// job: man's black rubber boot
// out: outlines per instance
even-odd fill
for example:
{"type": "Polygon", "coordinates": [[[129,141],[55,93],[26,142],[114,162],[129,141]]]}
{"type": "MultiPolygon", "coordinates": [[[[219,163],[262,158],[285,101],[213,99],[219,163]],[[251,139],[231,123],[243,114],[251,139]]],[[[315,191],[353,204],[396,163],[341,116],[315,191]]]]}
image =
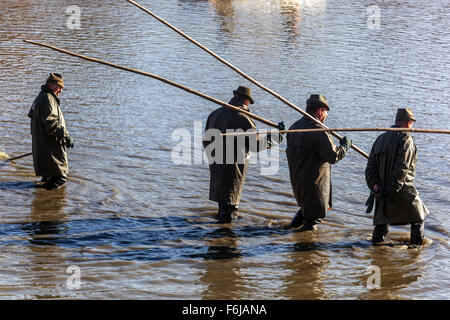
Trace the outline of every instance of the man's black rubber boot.
{"type": "Polygon", "coordinates": [[[320,219],[317,219],[313,220],[305,220],[305,222],[301,228],[297,231],[312,231],[317,230],[317,225],[321,222],[320,219]]]}
{"type": "Polygon", "coordinates": [[[417,223],[412,223],[411,226],[411,231],[410,238],[411,244],[416,245],[421,245],[423,244],[424,234],[424,224],[423,222],[419,223],[421,222],[417,223]]]}
{"type": "Polygon", "coordinates": [[[234,205],[229,205],[227,204],[223,206],[221,211],[219,213],[218,223],[220,224],[225,223],[230,223],[238,217],[238,207],[234,205]]]}
{"type": "Polygon", "coordinates": [[[300,208],[292,220],[290,224],[287,229],[296,228],[298,228],[303,225],[305,221],[302,213],[300,208]]]}
{"type": "Polygon", "coordinates": [[[219,202],[218,205],[218,210],[216,218],[217,218],[218,220],[221,215],[224,207],[223,203],[219,202]]]}
{"type": "Polygon", "coordinates": [[[59,175],[57,176],[53,176],[48,179],[42,186],[45,190],[50,190],[58,188],[64,184],[67,180],[67,177],[64,175],[59,175]]]}
{"type": "Polygon", "coordinates": [[[372,243],[374,244],[383,242],[388,232],[388,226],[384,224],[382,225],[376,225],[373,231],[372,239],[372,243]]]}

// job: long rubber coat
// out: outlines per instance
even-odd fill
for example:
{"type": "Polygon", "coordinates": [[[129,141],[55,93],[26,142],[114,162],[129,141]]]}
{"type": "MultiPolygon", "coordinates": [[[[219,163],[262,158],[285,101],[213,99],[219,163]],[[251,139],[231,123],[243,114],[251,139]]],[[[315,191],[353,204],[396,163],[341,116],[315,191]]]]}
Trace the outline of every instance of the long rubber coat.
{"type": "MultiPolygon", "coordinates": [[[[292,188],[295,197],[305,219],[312,220],[323,218],[326,216],[327,209],[332,207],[331,164],[334,164],[344,157],[346,152],[344,148],[335,146],[331,136],[328,132],[309,132],[307,133],[288,133],[287,138],[287,150],[286,150],[292,188]]],[[[289,129],[308,129],[321,128],[319,125],[307,118],[303,117],[292,125],[289,129]]]]}
{"type": "MultiPolygon", "coordinates": [[[[280,142],[268,135],[260,138],[258,134],[253,136],[225,137],[217,139],[204,139],[203,144],[206,150],[213,142],[215,147],[211,157],[207,151],[209,159],[210,179],[209,199],[216,202],[220,202],[236,206],[239,204],[243,189],[250,157],[249,151],[256,152],[270,148],[273,144],[280,142]],[[223,157],[218,155],[221,149],[223,157]]],[[[256,131],[256,127],[253,121],[248,116],[225,107],[220,107],[211,113],[207,120],[205,128],[205,133],[211,129],[215,129],[221,133],[225,133],[229,130],[234,131],[240,129],[247,132],[256,131]]],[[[240,103],[240,99],[232,98],[229,104],[239,107],[247,111],[249,109],[240,103]]]]}
{"type": "Polygon", "coordinates": [[[399,132],[389,131],[380,135],[376,140],[372,147],[365,172],[366,182],[371,191],[376,183],[393,195],[386,199],[383,197],[376,197],[373,225],[383,224],[400,225],[416,222],[422,222],[428,214],[428,210],[420,198],[417,190],[414,185],[415,172],[417,159],[417,149],[413,140],[409,132],[399,132]]]}
{"type": "Polygon", "coordinates": [[[59,106],[60,102],[59,98],[45,85],[41,87],[41,91],[35,99],[28,114],[31,119],[32,149],[35,174],[38,176],[48,177],[68,174],[68,161],[65,140],[68,135],[63,114],[59,106]]]}

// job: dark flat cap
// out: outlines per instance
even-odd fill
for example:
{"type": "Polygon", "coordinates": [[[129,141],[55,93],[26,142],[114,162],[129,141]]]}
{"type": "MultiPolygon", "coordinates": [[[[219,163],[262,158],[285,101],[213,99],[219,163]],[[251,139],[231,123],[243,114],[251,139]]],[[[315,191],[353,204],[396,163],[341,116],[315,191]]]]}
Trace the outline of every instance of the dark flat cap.
{"type": "Polygon", "coordinates": [[[410,108],[400,108],[397,110],[396,119],[396,120],[401,121],[411,121],[415,122],[416,120],[410,108]]]}
{"type": "Polygon", "coordinates": [[[235,89],[232,94],[239,95],[243,96],[249,99],[251,104],[254,104],[254,101],[251,95],[251,89],[248,87],[243,86],[239,86],[236,91],[235,89]]]}

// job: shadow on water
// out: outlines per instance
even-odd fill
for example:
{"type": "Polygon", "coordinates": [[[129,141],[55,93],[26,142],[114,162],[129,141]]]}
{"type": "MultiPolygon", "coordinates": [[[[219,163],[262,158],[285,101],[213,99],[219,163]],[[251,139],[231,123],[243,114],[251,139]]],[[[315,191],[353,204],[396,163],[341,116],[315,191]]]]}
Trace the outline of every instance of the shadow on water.
{"type": "Polygon", "coordinates": [[[299,242],[295,243],[293,247],[293,251],[299,252],[306,251],[336,251],[355,248],[367,249],[370,248],[390,248],[401,247],[416,248],[416,246],[411,245],[407,242],[388,242],[377,244],[372,244],[371,241],[357,241],[351,242],[345,241],[343,242],[334,243],[318,242],[299,242]]]}
{"type": "Polygon", "coordinates": [[[35,182],[31,182],[13,181],[10,181],[6,182],[1,182],[0,185],[0,190],[7,190],[26,189],[33,189],[38,188],[38,187],[35,182]]]}
{"type": "MultiPolygon", "coordinates": [[[[202,258],[206,260],[217,259],[229,259],[238,257],[242,255],[241,251],[236,244],[236,240],[248,237],[264,237],[274,234],[281,234],[285,232],[270,227],[244,226],[231,229],[223,227],[216,228],[214,224],[192,224],[187,217],[175,216],[153,218],[120,218],[104,219],[64,220],[63,215],[56,220],[31,222],[33,223],[7,224],[0,225],[0,232],[6,235],[25,236],[28,242],[34,245],[47,245],[58,246],[70,249],[83,248],[92,248],[106,246],[112,247],[107,254],[91,254],[87,252],[82,253],[82,257],[133,260],[156,261],[168,259],[191,258],[202,258]],[[174,246],[170,244],[175,242],[182,244],[174,246]]],[[[38,220],[37,215],[43,215],[43,207],[35,204],[34,208],[39,207],[39,213],[35,212],[33,219],[38,220]]],[[[6,237],[0,243],[1,245],[12,244],[6,237]]],[[[58,214],[58,209],[53,204],[52,209],[53,216],[58,214]]],[[[245,248],[245,255],[251,255],[251,248],[245,248]]],[[[19,241],[14,240],[14,245],[19,241]]]]}
{"type": "MultiPolygon", "coordinates": [[[[281,236],[291,234],[288,231],[268,226],[252,226],[235,224],[228,227],[216,225],[209,220],[192,222],[192,216],[188,217],[172,215],[163,217],[121,218],[70,220],[64,210],[66,203],[66,191],[64,186],[57,190],[47,191],[35,189],[31,207],[30,219],[34,222],[10,224],[0,224],[0,232],[4,235],[0,245],[11,244],[16,245],[22,241],[25,246],[30,244],[38,246],[57,246],[69,249],[74,258],[103,259],[114,259],[152,261],[180,259],[190,259],[219,260],[278,253],[279,254],[303,251],[342,250],[355,247],[364,248],[370,247],[372,243],[365,241],[330,243],[312,242],[266,243],[254,245],[244,239],[249,238],[253,240],[269,238],[275,235],[281,236]]],[[[9,182],[0,184],[0,188],[36,188],[34,183],[9,182]]]]}
{"type": "MultiPolygon", "coordinates": [[[[275,235],[287,235],[291,232],[267,226],[246,226],[218,227],[210,223],[191,223],[189,217],[175,216],[163,217],[68,220],[62,211],[65,201],[65,191],[61,190],[52,201],[48,201],[48,196],[36,196],[32,204],[32,220],[36,222],[0,225],[0,231],[4,236],[0,245],[17,244],[22,241],[25,246],[26,242],[39,246],[48,245],[61,247],[70,249],[87,248],[87,250],[73,250],[76,258],[111,259],[154,261],[189,258],[193,259],[200,258],[206,260],[232,259],[244,256],[254,256],[268,254],[279,254],[306,251],[334,251],[345,250],[357,247],[367,249],[373,245],[368,241],[363,241],[328,243],[324,242],[268,243],[253,245],[248,245],[244,239],[238,246],[237,241],[247,238],[255,239],[259,237],[263,239],[275,235]],[[8,235],[22,236],[25,240],[8,240],[8,235]],[[89,249],[105,247],[109,250],[91,251],[89,249]]],[[[400,243],[388,243],[384,246],[405,245],[400,243]]]]}

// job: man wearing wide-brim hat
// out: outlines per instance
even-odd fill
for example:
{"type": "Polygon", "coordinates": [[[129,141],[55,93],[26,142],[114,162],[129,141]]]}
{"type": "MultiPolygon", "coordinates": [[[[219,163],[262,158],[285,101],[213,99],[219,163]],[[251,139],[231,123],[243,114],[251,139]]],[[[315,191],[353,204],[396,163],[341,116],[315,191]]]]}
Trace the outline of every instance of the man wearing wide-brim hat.
{"type": "MultiPolygon", "coordinates": [[[[335,145],[330,133],[321,131],[323,132],[296,132],[287,134],[287,148],[286,150],[292,189],[298,205],[300,208],[292,220],[288,227],[300,231],[315,230],[322,219],[326,217],[327,210],[332,207],[331,169],[331,165],[336,163],[345,157],[346,153],[352,144],[351,138],[343,137],[339,146],[335,145]]],[[[330,108],[326,99],[322,94],[312,94],[306,102],[306,112],[323,124],[328,115],[330,108]]],[[[322,128],[319,124],[308,117],[304,116],[292,125],[288,130],[301,129],[313,129],[322,128]]]]}
{"type": "Polygon", "coordinates": [[[60,101],[59,97],[64,87],[64,83],[61,75],[57,73],[50,73],[45,84],[41,86],[41,91],[35,99],[28,114],[31,120],[32,147],[34,168],[36,176],[41,176],[44,183],[41,187],[48,190],[60,187],[67,181],[68,167],[67,148],[73,148],[74,142],[67,129],[63,114],[60,107],[60,101]]]}
{"type": "MultiPolygon", "coordinates": [[[[372,147],[365,172],[367,185],[376,198],[373,223],[374,227],[372,238],[373,243],[383,242],[388,232],[389,225],[400,225],[411,224],[410,240],[413,245],[422,245],[424,237],[424,220],[429,212],[419,196],[418,192],[414,185],[415,171],[417,159],[417,149],[412,137],[409,132],[401,131],[388,131],[378,137],[372,147]]],[[[416,120],[410,108],[399,108],[396,114],[394,128],[411,128],[416,120]]]]}
{"type": "MultiPolygon", "coordinates": [[[[203,143],[209,161],[210,179],[209,199],[218,203],[218,223],[228,223],[235,219],[238,215],[238,207],[242,193],[249,161],[249,151],[258,152],[262,150],[270,148],[281,141],[281,135],[260,137],[256,135],[247,136],[240,139],[236,137],[230,139],[228,138],[215,136],[213,141],[211,132],[218,131],[219,134],[238,130],[247,132],[252,131],[256,131],[256,126],[252,119],[245,114],[223,106],[215,110],[209,115],[206,123],[205,132],[203,143]],[[209,150],[213,150],[210,155],[209,150]]],[[[240,86],[232,92],[234,95],[229,102],[229,104],[240,108],[245,111],[249,111],[249,105],[254,103],[250,87],[240,86]]],[[[285,130],[284,124],[280,122],[278,130],[285,130]]]]}

